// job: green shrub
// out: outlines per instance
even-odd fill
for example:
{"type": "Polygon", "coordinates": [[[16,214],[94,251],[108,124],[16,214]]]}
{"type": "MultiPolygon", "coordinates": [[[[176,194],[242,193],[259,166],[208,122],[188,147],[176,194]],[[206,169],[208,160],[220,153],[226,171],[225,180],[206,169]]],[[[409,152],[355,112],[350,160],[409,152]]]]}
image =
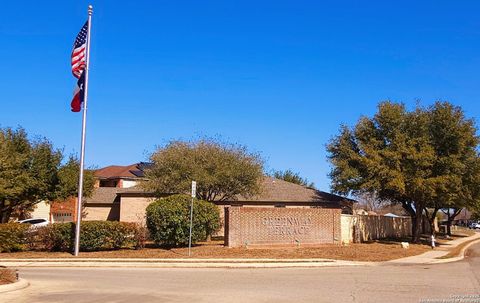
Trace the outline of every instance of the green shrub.
{"type": "Polygon", "coordinates": [[[74,234],[75,224],[73,223],[54,223],[38,229],[38,240],[37,243],[41,244],[35,248],[39,249],[44,249],[50,251],[63,251],[68,252],[73,251],[74,234]]]}
{"type": "Polygon", "coordinates": [[[89,221],[85,222],[82,222],[81,226],[80,241],[80,251],[95,251],[113,248],[112,243],[115,239],[117,237],[116,233],[115,228],[109,221],[89,221]]]}
{"type": "Polygon", "coordinates": [[[80,249],[83,251],[92,251],[105,250],[136,247],[135,240],[135,230],[136,226],[135,223],[131,223],[112,221],[88,221],[81,224],[80,249]]]}
{"type": "MultiPolygon", "coordinates": [[[[16,223],[0,224],[0,252],[7,252],[27,250],[39,250],[73,252],[75,232],[75,223],[56,223],[31,230],[30,225],[16,223]]],[[[107,250],[125,248],[133,248],[137,249],[145,247],[146,235],[145,228],[138,224],[134,223],[111,221],[86,221],[81,223],[80,246],[80,251],[90,251],[107,250]]]]}
{"type": "MultiPolygon", "coordinates": [[[[80,246],[80,251],[92,251],[107,250],[125,248],[140,248],[144,245],[138,237],[137,224],[124,222],[112,221],[86,221],[81,223],[80,246]]],[[[41,240],[46,250],[53,251],[73,251],[75,228],[75,223],[54,223],[42,228],[39,232],[41,240]]]]}
{"type": "Polygon", "coordinates": [[[26,224],[16,223],[7,223],[3,224],[0,224],[0,252],[9,252],[20,251],[28,249],[28,233],[30,225],[26,224]]]}
{"type": "Polygon", "coordinates": [[[145,246],[146,242],[149,238],[149,233],[147,228],[145,224],[135,223],[134,222],[135,227],[134,234],[134,248],[137,249],[143,249],[145,246]]]}
{"type": "MultiPolygon", "coordinates": [[[[147,226],[151,237],[157,245],[178,246],[188,245],[189,236],[190,210],[191,198],[186,195],[175,195],[160,199],[150,204],[146,209],[147,221],[147,226]]],[[[212,203],[195,199],[194,201],[192,239],[192,244],[206,239],[220,228],[220,216],[218,207],[212,203]]]]}

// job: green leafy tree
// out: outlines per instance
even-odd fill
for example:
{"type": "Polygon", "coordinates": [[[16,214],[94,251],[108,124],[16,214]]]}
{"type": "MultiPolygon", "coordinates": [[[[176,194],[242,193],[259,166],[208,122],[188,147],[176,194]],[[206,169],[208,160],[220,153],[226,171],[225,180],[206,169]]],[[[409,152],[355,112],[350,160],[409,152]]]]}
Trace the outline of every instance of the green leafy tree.
{"type": "Polygon", "coordinates": [[[153,191],[159,194],[170,193],[185,193],[189,192],[192,180],[197,181],[197,198],[208,201],[221,201],[235,199],[237,195],[253,195],[259,191],[259,181],[263,174],[263,162],[259,156],[248,152],[245,147],[233,144],[228,144],[208,139],[204,139],[193,142],[173,141],[155,151],[150,158],[152,166],[146,170],[146,180],[142,185],[145,189],[153,191]]]}
{"type": "Polygon", "coordinates": [[[479,143],[474,120],[466,118],[461,108],[454,106],[447,102],[437,102],[427,109],[429,117],[429,137],[436,156],[431,173],[436,179],[435,187],[437,192],[430,203],[430,215],[427,210],[424,211],[429,215],[431,226],[438,210],[443,209],[447,216],[447,234],[451,234],[450,224],[460,212],[463,207],[475,208],[480,201],[477,188],[480,181],[479,157],[477,149],[479,143]]]}
{"type": "Polygon", "coordinates": [[[281,171],[274,171],[272,175],[273,177],[289,182],[308,187],[312,188],[316,187],[315,186],[313,182],[309,182],[307,178],[302,178],[299,174],[292,171],[293,170],[287,169],[289,170],[281,171]]]}
{"type": "Polygon", "coordinates": [[[353,128],[343,126],[339,135],[332,139],[327,148],[333,168],[331,174],[333,191],[344,194],[358,194],[364,192],[375,192],[379,198],[400,204],[412,217],[412,227],[413,241],[419,241],[421,220],[424,213],[428,216],[431,225],[439,209],[450,203],[460,202],[460,186],[467,172],[465,168],[469,159],[479,158],[476,150],[478,143],[474,121],[465,118],[461,109],[446,102],[437,102],[429,108],[418,107],[412,111],[407,111],[404,105],[391,102],[383,102],[379,104],[378,111],[372,118],[362,117],[353,128]]]}
{"type": "Polygon", "coordinates": [[[19,208],[26,209],[42,200],[48,200],[54,197],[55,187],[58,181],[56,171],[61,161],[61,152],[58,150],[54,150],[51,143],[45,139],[38,139],[34,141],[30,141],[27,137],[27,133],[21,128],[14,130],[10,128],[0,129],[0,223],[7,223],[12,212],[19,208]]]}
{"type": "Polygon", "coordinates": [[[452,222],[461,212],[464,207],[475,213],[480,215],[480,157],[477,157],[473,159],[472,158],[470,163],[465,166],[465,172],[459,187],[456,188],[457,191],[453,198],[447,202],[442,210],[445,214],[447,218],[447,234],[451,236],[451,228],[452,222]]]}
{"type": "MultiPolygon", "coordinates": [[[[65,200],[70,197],[78,195],[79,165],[79,161],[74,155],[70,155],[66,163],[61,166],[58,171],[58,181],[55,194],[56,198],[60,200],[65,200]]],[[[95,179],[93,170],[84,170],[84,174],[83,195],[87,197],[91,196],[94,188],[95,179]]]]}
{"type": "MultiPolygon", "coordinates": [[[[74,168],[70,159],[65,166],[60,165],[63,159],[61,150],[55,149],[50,141],[44,138],[30,140],[25,130],[21,128],[16,129],[6,128],[0,128],[0,223],[7,223],[13,213],[28,210],[41,201],[50,201],[70,195],[74,195],[76,191],[76,187],[68,183],[64,172],[74,168]]],[[[92,184],[86,187],[87,194],[93,187],[93,182],[89,182],[92,184]]]]}

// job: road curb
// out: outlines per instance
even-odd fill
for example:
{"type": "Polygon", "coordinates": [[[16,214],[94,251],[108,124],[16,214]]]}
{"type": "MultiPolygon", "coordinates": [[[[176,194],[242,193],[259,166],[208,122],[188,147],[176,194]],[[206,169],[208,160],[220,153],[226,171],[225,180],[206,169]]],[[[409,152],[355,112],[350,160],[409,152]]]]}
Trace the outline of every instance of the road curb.
{"type": "Polygon", "coordinates": [[[450,249],[454,249],[465,242],[472,241],[464,247],[462,249],[458,255],[454,257],[442,259],[441,258],[449,254],[450,250],[432,250],[416,256],[409,257],[388,261],[383,264],[400,265],[422,265],[441,264],[454,262],[462,260],[464,257],[465,252],[470,246],[479,242],[480,240],[480,234],[476,234],[468,237],[459,242],[454,244],[450,249]]]}
{"type": "Polygon", "coordinates": [[[349,261],[321,262],[197,262],[193,263],[189,262],[137,262],[133,261],[127,262],[118,262],[106,261],[98,262],[92,261],[74,262],[64,261],[66,262],[53,261],[31,262],[33,261],[25,262],[14,261],[12,262],[1,262],[10,267],[14,267],[18,268],[25,267],[67,267],[86,268],[90,267],[105,268],[310,268],[329,267],[352,266],[372,266],[371,262],[353,262],[349,261]]]}
{"type": "Polygon", "coordinates": [[[13,283],[2,285],[0,285],[0,293],[4,293],[18,290],[23,289],[29,286],[29,282],[27,280],[23,279],[19,279],[18,281],[13,283]]]}
{"type": "MultiPolygon", "coordinates": [[[[466,250],[472,245],[480,242],[480,235],[476,235],[477,238],[463,248],[459,256],[446,259],[436,259],[440,256],[432,257],[422,257],[422,255],[407,257],[413,260],[403,261],[399,259],[387,261],[374,262],[358,261],[349,261],[329,259],[266,259],[234,259],[230,258],[220,259],[213,259],[183,258],[173,259],[157,258],[153,259],[147,258],[120,258],[116,259],[102,258],[56,258],[44,259],[40,258],[32,259],[0,259],[0,264],[10,267],[74,267],[83,268],[92,267],[115,268],[224,268],[308,268],[331,267],[356,266],[375,266],[392,264],[437,264],[455,262],[463,259],[466,250]]],[[[464,241],[455,245],[454,247],[461,245],[464,241]]],[[[448,254],[447,250],[444,255],[448,254]]]]}
{"type": "Polygon", "coordinates": [[[467,249],[471,246],[475,244],[480,243],[480,238],[475,240],[474,240],[466,245],[467,246],[463,247],[459,254],[455,257],[448,258],[444,259],[437,259],[431,264],[438,264],[454,262],[462,260],[465,258],[465,253],[467,249]]]}
{"type": "Polygon", "coordinates": [[[350,261],[326,259],[234,259],[230,258],[220,259],[159,259],[134,259],[130,258],[116,259],[101,258],[93,259],[89,258],[49,259],[38,259],[0,259],[0,264],[10,267],[95,267],[125,268],[127,267],[150,268],[296,268],[308,268],[348,266],[375,265],[370,262],[350,261]]]}

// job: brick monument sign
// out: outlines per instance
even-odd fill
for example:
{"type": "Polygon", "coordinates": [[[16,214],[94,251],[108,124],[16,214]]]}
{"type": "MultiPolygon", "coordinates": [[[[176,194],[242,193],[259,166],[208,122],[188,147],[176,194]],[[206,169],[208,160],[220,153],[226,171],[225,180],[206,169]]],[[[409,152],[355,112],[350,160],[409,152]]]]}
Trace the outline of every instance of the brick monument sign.
{"type": "Polygon", "coordinates": [[[307,208],[268,208],[246,207],[227,207],[225,210],[225,245],[229,247],[235,247],[251,245],[273,245],[277,244],[290,245],[340,243],[341,239],[341,209],[307,208]]]}

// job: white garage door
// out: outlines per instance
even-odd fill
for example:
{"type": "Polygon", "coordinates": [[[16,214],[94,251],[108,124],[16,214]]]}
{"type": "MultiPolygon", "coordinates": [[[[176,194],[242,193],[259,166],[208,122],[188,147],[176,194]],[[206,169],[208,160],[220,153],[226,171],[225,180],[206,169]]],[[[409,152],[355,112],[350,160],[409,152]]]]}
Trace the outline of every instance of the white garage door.
{"type": "Polygon", "coordinates": [[[73,220],[72,214],[70,213],[55,213],[57,214],[53,214],[53,222],[55,223],[72,222],[73,220]]]}

